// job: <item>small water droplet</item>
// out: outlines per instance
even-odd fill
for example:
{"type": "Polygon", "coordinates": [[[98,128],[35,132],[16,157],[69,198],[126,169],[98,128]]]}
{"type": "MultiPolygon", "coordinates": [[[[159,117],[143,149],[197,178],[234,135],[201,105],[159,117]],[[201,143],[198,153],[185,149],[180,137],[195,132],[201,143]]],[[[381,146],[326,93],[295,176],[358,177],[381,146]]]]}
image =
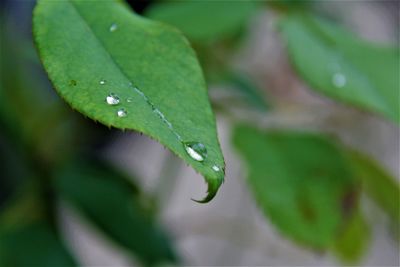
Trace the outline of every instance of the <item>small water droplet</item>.
{"type": "Polygon", "coordinates": [[[129,98],[126,99],[126,102],[130,103],[134,100],[133,99],[129,97],[129,98]]]}
{"type": "Polygon", "coordinates": [[[345,86],[347,82],[346,76],[342,73],[338,72],[332,76],[332,82],[335,87],[341,88],[345,86]]]}
{"type": "Polygon", "coordinates": [[[120,100],[118,96],[116,94],[112,93],[110,93],[106,98],[106,100],[107,104],[111,105],[115,105],[119,104],[120,100]]]}
{"type": "Polygon", "coordinates": [[[105,85],[106,83],[106,81],[104,80],[100,80],[99,84],[100,82],[100,85],[105,85]]]}
{"type": "Polygon", "coordinates": [[[203,143],[196,142],[185,142],[184,145],[186,151],[191,158],[197,161],[204,161],[204,160],[207,156],[207,150],[203,143]]]}
{"type": "Polygon", "coordinates": [[[215,165],[211,168],[215,171],[218,172],[222,169],[216,165],[215,165]]]}
{"type": "Polygon", "coordinates": [[[110,32],[113,32],[117,30],[118,29],[118,25],[115,23],[111,24],[111,25],[109,29],[110,32]]]}
{"type": "Polygon", "coordinates": [[[70,80],[69,84],[72,86],[76,86],[77,84],[78,83],[74,80],[70,80]]]}
{"type": "Polygon", "coordinates": [[[126,117],[127,115],[127,111],[123,108],[119,109],[117,112],[117,116],[120,117],[126,117]]]}

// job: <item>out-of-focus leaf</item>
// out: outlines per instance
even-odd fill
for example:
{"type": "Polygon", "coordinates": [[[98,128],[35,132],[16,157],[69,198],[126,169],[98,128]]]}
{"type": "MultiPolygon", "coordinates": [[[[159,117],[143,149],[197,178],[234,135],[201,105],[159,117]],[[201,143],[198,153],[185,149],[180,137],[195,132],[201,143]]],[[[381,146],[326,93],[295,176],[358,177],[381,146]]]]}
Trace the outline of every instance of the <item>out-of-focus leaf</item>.
{"type": "Polygon", "coordinates": [[[269,105],[266,100],[265,97],[260,90],[249,78],[242,74],[236,73],[230,73],[227,77],[226,82],[230,84],[233,88],[240,92],[245,100],[254,107],[262,111],[266,111],[269,109],[269,105]]]}
{"type": "Polygon", "coordinates": [[[70,267],[77,266],[76,262],[68,252],[62,243],[53,232],[49,226],[43,223],[35,223],[33,224],[28,224],[24,226],[12,229],[4,230],[0,229],[0,266],[9,267],[25,267],[29,266],[46,267],[70,267]]]}
{"type": "Polygon", "coordinates": [[[257,9],[257,3],[253,1],[179,1],[177,2],[171,2],[154,4],[148,9],[146,14],[150,18],[164,22],[179,28],[190,40],[197,42],[210,42],[230,37],[239,32],[249,18],[257,9]]]}
{"type": "Polygon", "coordinates": [[[360,260],[364,253],[369,243],[370,239],[370,229],[367,223],[360,213],[355,213],[347,224],[343,230],[338,236],[333,247],[334,254],[342,261],[347,264],[352,263],[356,263],[360,260]]]}
{"type": "Polygon", "coordinates": [[[281,24],[282,32],[286,39],[290,57],[299,74],[315,89],[331,97],[370,111],[376,112],[394,121],[399,123],[399,81],[398,77],[400,72],[399,65],[399,49],[394,47],[384,47],[364,41],[338,27],[324,20],[306,15],[289,15],[281,24]]]}
{"type": "Polygon", "coordinates": [[[169,241],[164,233],[160,230],[141,206],[138,197],[129,185],[121,175],[110,169],[100,165],[79,163],[68,166],[56,173],[56,186],[58,191],[66,200],[70,202],[113,240],[126,248],[136,255],[144,263],[150,265],[165,262],[172,262],[176,260],[169,241]]]}
{"type": "Polygon", "coordinates": [[[399,204],[400,196],[400,187],[393,177],[376,162],[367,156],[355,151],[348,151],[348,157],[352,167],[355,176],[361,180],[365,191],[383,210],[389,214],[389,215],[397,224],[400,223],[400,208],[399,204]]]}
{"type": "MultiPolygon", "coordinates": [[[[78,126],[67,111],[66,106],[58,99],[51,87],[44,74],[37,64],[32,64],[31,59],[27,59],[24,53],[28,50],[35,50],[31,40],[22,35],[19,28],[15,27],[16,21],[9,15],[0,16],[0,37],[1,41],[0,50],[0,126],[6,134],[8,139],[19,147],[23,147],[25,154],[28,154],[34,151],[35,157],[47,162],[57,160],[68,155],[75,146],[72,144],[76,143],[76,135],[72,134],[68,131],[71,126],[78,126]]],[[[82,130],[79,135],[82,136],[82,130]]]]}
{"type": "Polygon", "coordinates": [[[346,163],[339,149],[327,138],[318,134],[287,132],[265,132],[246,126],[239,126],[234,133],[234,144],[247,163],[248,169],[248,181],[258,203],[271,221],[282,233],[299,242],[314,248],[321,249],[327,248],[332,245],[338,232],[344,221],[345,216],[352,212],[357,194],[354,181],[346,163]]]}
{"type": "Polygon", "coordinates": [[[215,195],[224,178],[224,161],[217,137],[215,119],[209,101],[204,78],[196,56],[185,37],[172,27],[140,17],[132,12],[121,1],[86,1],[70,0],[62,1],[40,0],[35,8],[33,21],[35,41],[44,66],[53,84],[58,92],[71,106],[90,118],[120,129],[128,129],[140,131],[157,140],[179,156],[205,177],[208,184],[208,194],[202,202],[210,201],[215,195]],[[214,165],[222,171],[215,171],[214,165]],[[206,148],[195,151],[197,147],[206,148]]]}
{"type": "Polygon", "coordinates": [[[19,267],[34,266],[47,267],[62,266],[69,267],[76,266],[74,261],[58,238],[52,227],[44,221],[49,218],[45,209],[46,203],[44,203],[41,190],[37,183],[33,180],[27,180],[11,198],[3,205],[0,215],[0,266],[9,267],[19,267]]]}

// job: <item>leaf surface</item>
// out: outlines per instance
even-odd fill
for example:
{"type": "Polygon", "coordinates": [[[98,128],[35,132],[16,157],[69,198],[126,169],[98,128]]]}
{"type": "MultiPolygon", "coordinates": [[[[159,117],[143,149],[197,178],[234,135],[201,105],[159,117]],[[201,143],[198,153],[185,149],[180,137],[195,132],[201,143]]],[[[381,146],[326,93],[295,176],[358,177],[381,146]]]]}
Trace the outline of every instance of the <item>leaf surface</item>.
{"type": "Polygon", "coordinates": [[[345,216],[353,210],[356,193],[355,184],[345,161],[337,147],[325,137],[316,134],[289,132],[265,132],[246,126],[240,126],[234,131],[234,144],[248,165],[248,182],[259,205],[274,225],[284,234],[298,242],[317,249],[329,248],[333,243],[338,232],[344,221],[345,216]]]}
{"type": "Polygon", "coordinates": [[[140,259],[144,264],[151,265],[168,262],[173,263],[176,259],[172,250],[171,245],[165,234],[154,222],[150,216],[143,207],[140,201],[144,199],[138,195],[135,188],[128,183],[125,177],[102,164],[88,163],[81,162],[79,163],[73,163],[59,170],[56,174],[56,188],[63,198],[72,204],[78,210],[113,240],[120,245],[126,248],[140,259]]]}
{"type": "Polygon", "coordinates": [[[113,127],[140,131],[157,140],[179,156],[205,177],[208,184],[209,193],[204,202],[211,200],[224,179],[224,161],[217,137],[215,119],[209,102],[204,78],[196,57],[187,40],[172,27],[140,17],[129,10],[124,3],[117,1],[82,1],[70,0],[62,1],[40,0],[35,8],[33,23],[35,41],[43,64],[57,92],[75,109],[92,119],[113,127]],[[186,152],[185,143],[196,142],[205,145],[207,157],[201,162],[197,161],[186,152]],[[213,166],[218,166],[219,171],[215,171],[213,166]]]}
{"type": "Polygon", "coordinates": [[[338,236],[333,247],[333,252],[343,263],[347,264],[352,263],[352,264],[356,263],[360,260],[368,246],[371,238],[371,233],[370,228],[363,216],[357,211],[350,219],[350,220],[345,227],[338,236]]]}
{"type": "Polygon", "coordinates": [[[321,92],[333,98],[382,115],[389,119],[399,123],[399,116],[400,112],[399,105],[399,49],[394,47],[387,47],[367,42],[342,29],[338,26],[321,19],[303,14],[305,15],[290,15],[281,24],[282,32],[287,42],[287,46],[291,60],[301,77],[310,84],[313,89],[321,92]]]}
{"type": "Polygon", "coordinates": [[[400,187],[398,182],[374,160],[356,151],[348,150],[348,156],[355,176],[361,180],[364,190],[397,224],[400,223],[400,208],[399,204],[400,194],[400,187]]]}

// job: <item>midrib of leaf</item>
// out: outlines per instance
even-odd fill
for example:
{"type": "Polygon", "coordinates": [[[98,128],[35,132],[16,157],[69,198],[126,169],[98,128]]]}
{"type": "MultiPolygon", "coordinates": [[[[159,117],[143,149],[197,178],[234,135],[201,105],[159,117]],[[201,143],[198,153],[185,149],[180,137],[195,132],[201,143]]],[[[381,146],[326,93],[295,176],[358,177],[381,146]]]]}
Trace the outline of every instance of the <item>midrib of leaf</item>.
{"type": "MultiPolygon", "coordinates": [[[[112,63],[123,75],[125,79],[132,83],[128,76],[117,62],[113,58],[111,53],[109,52],[99,36],[95,33],[79,11],[79,10],[71,0],[66,1],[70,4],[82,23],[85,25],[89,32],[93,35],[100,46],[106,53],[112,63]]],[[[177,138],[181,142],[183,142],[181,135],[174,130],[172,125],[162,112],[157,108],[155,108],[154,102],[151,101],[145,93],[136,87],[131,88],[138,94],[139,94],[142,100],[146,102],[146,104],[153,110],[154,114],[156,109],[157,110],[164,116],[163,120],[157,112],[156,114],[157,116],[177,138]]],[[[158,140],[155,136],[152,137],[158,140]]]]}

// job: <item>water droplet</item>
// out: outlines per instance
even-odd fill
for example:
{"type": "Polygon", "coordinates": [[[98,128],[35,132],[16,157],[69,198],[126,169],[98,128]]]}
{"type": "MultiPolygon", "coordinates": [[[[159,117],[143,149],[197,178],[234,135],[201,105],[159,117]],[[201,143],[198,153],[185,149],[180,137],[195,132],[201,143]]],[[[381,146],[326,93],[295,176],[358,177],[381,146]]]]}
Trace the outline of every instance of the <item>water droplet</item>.
{"type": "Polygon", "coordinates": [[[126,117],[127,115],[127,111],[124,109],[122,108],[117,111],[117,116],[120,117],[126,117]]]}
{"type": "Polygon", "coordinates": [[[100,82],[100,85],[105,85],[106,83],[106,81],[104,80],[100,80],[99,84],[100,82]]]}
{"type": "Polygon", "coordinates": [[[215,165],[211,168],[215,171],[218,172],[222,169],[216,165],[215,165]]]}
{"type": "Polygon", "coordinates": [[[117,30],[118,29],[118,25],[115,23],[111,24],[111,25],[109,29],[110,32],[113,32],[117,30]]]}
{"type": "Polygon", "coordinates": [[[128,98],[127,97],[126,102],[130,103],[134,100],[132,98],[128,98]]]}
{"type": "Polygon", "coordinates": [[[119,104],[120,100],[118,96],[116,94],[112,93],[110,93],[106,98],[106,100],[107,104],[111,105],[115,105],[119,104]]]}
{"type": "Polygon", "coordinates": [[[78,83],[74,80],[70,80],[69,85],[72,86],[76,86],[77,84],[78,83]]]}
{"type": "Polygon", "coordinates": [[[186,151],[191,158],[197,161],[204,161],[204,160],[207,156],[207,150],[203,143],[196,142],[185,142],[184,145],[186,151]]]}
{"type": "Polygon", "coordinates": [[[339,72],[335,73],[332,77],[332,82],[335,87],[341,88],[345,86],[347,81],[346,76],[342,73],[339,72]]]}

